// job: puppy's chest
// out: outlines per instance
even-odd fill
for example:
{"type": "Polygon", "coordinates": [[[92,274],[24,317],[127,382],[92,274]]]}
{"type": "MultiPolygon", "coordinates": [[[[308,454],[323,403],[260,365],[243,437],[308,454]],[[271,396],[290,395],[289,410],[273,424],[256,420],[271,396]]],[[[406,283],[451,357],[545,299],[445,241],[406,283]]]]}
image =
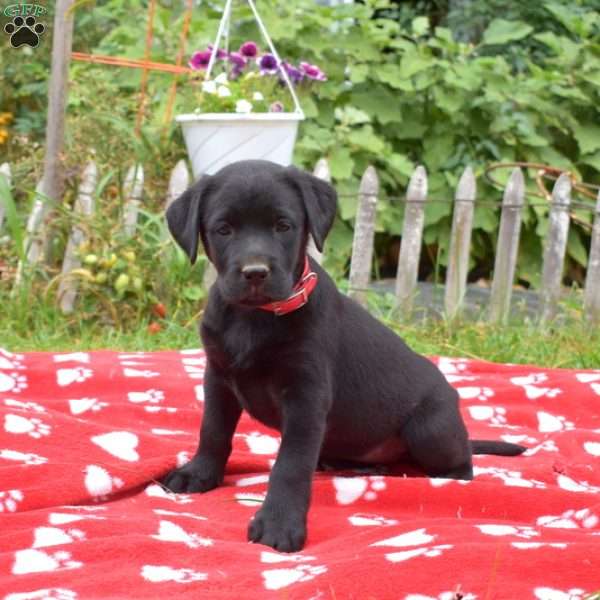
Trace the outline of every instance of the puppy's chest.
{"type": "Polygon", "coordinates": [[[254,375],[254,377],[250,377],[244,376],[233,377],[229,378],[229,384],[242,408],[254,418],[269,427],[280,429],[281,419],[281,413],[280,394],[268,377],[254,375]]]}

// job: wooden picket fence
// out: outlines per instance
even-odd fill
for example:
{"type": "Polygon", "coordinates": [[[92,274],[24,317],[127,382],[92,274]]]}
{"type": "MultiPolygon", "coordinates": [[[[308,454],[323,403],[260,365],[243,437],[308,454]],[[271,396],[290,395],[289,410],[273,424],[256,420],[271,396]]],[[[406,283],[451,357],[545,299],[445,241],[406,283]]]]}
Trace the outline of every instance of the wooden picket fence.
{"type": "MultiPolygon", "coordinates": [[[[522,210],[524,205],[525,185],[522,170],[514,168],[504,190],[493,278],[487,316],[491,322],[505,322],[509,315],[518,252],[522,210]]],[[[447,318],[458,316],[464,307],[473,219],[476,200],[476,181],[472,168],[466,167],[455,192],[451,237],[444,296],[444,307],[447,318]]],[[[550,206],[549,227],[544,246],[542,280],[539,292],[541,302],[540,321],[546,323],[555,317],[562,290],[562,279],[570,221],[571,181],[566,172],[555,181],[550,206]]],[[[397,307],[406,315],[412,312],[417,290],[417,278],[422,242],[428,186],[425,168],[418,165],[410,179],[406,194],[406,205],[395,287],[397,307]]],[[[368,166],[360,182],[349,277],[349,295],[362,304],[366,304],[366,296],[371,280],[376,212],[379,192],[379,180],[375,169],[368,166]]],[[[595,209],[586,279],[584,289],[584,315],[593,323],[600,324],[600,192],[595,209]]],[[[77,292],[77,278],[68,275],[81,266],[76,250],[85,240],[85,231],[75,223],[66,248],[57,298],[63,313],[73,313],[77,292]]],[[[122,224],[123,236],[130,237],[134,234],[143,193],[144,172],[141,164],[131,167],[124,182],[122,224]]],[[[35,264],[43,253],[44,241],[41,234],[45,205],[41,198],[37,197],[27,223],[25,247],[27,264],[35,264]]],[[[83,170],[78,195],[72,210],[81,215],[91,215],[94,210],[94,196],[98,175],[96,164],[91,160],[83,170]]],[[[165,207],[188,187],[191,178],[184,160],[178,162],[170,176],[165,207]]],[[[314,175],[330,182],[329,166],[324,158],[315,165],[314,175]]],[[[19,286],[26,264],[19,264],[14,286],[19,286]]],[[[10,167],[5,163],[0,170],[10,184],[10,167]]],[[[312,243],[309,251],[318,260],[323,259],[312,243]]],[[[4,213],[0,203],[0,235],[3,227],[4,213]]]]}

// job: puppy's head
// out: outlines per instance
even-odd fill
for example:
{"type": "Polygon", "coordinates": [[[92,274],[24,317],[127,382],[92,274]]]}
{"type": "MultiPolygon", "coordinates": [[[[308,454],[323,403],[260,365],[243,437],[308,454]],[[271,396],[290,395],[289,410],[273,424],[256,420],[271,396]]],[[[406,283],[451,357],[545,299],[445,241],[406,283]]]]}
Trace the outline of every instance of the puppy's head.
{"type": "Polygon", "coordinates": [[[228,166],[212,176],[204,176],[171,204],[166,215],[169,228],[176,241],[188,255],[192,263],[196,261],[199,239],[201,239],[207,255],[218,271],[217,284],[224,299],[229,303],[256,306],[288,297],[302,270],[308,236],[310,232],[318,249],[322,250],[324,240],[332,225],[336,210],[336,192],[328,183],[293,167],[282,167],[269,161],[240,161],[228,166]]]}

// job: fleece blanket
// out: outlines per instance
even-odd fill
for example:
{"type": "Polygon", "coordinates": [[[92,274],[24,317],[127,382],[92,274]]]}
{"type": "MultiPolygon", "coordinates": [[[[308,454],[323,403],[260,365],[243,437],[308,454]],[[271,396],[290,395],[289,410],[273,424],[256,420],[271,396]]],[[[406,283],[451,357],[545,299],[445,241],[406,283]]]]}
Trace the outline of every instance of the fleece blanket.
{"type": "Polygon", "coordinates": [[[246,541],[246,525],[263,500],[280,437],[245,414],[240,421],[223,486],[204,495],[177,495],[165,492],[156,481],[171,468],[188,460],[195,451],[203,404],[204,353],[200,350],[147,353],[92,352],[16,354],[0,350],[0,598],[4,600],[47,599],[62,600],[123,598],[401,600],[580,600],[600,589],[600,371],[557,370],[447,358],[433,359],[460,393],[464,417],[473,438],[501,439],[524,444],[530,449],[521,457],[475,456],[475,479],[470,482],[426,478],[406,464],[381,472],[316,472],[306,548],[298,554],[283,554],[246,541]]]}

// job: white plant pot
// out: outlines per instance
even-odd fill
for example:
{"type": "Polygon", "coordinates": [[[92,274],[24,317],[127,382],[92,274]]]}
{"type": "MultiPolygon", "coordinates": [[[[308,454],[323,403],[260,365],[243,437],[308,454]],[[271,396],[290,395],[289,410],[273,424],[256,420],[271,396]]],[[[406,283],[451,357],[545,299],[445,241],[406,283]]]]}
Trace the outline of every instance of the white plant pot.
{"type": "Polygon", "coordinates": [[[189,157],[192,164],[195,179],[204,174],[214,174],[223,167],[236,161],[250,159],[264,159],[286,166],[291,164],[299,121],[304,119],[304,114],[289,112],[287,113],[214,113],[186,114],[177,116],[175,120],[181,124],[189,157]]]}

